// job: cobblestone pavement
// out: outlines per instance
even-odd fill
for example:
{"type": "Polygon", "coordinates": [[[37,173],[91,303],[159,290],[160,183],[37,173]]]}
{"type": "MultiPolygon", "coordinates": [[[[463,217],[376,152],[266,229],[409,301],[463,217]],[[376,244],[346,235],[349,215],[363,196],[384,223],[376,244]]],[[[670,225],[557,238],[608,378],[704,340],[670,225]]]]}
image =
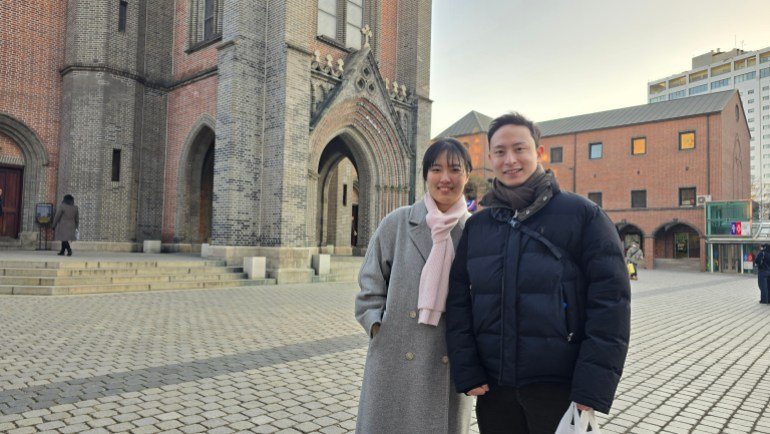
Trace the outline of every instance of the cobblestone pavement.
{"type": "MultiPolygon", "coordinates": [[[[341,433],[353,431],[367,338],[352,316],[355,284],[318,284],[228,289],[54,297],[0,296],[0,433],[52,432],[176,432],[341,433]]],[[[612,413],[601,419],[606,432],[639,432],[770,433],[770,310],[770,306],[759,305],[755,280],[738,276],[641,270],[639,281],[633,283],[633,326],[629,359],[612,413]]]]}

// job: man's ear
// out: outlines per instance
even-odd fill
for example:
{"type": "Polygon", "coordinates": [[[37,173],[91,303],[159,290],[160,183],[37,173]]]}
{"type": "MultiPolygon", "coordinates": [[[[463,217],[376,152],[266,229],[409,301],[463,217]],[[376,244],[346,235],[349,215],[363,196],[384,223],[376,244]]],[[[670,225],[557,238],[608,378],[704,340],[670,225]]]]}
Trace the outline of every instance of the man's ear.
{"type": "Polygon", "coordinates": [[[542,160],[545,154],[545,150],[544,146],[541,145],[537,147],[537,157],[542,160]]]}

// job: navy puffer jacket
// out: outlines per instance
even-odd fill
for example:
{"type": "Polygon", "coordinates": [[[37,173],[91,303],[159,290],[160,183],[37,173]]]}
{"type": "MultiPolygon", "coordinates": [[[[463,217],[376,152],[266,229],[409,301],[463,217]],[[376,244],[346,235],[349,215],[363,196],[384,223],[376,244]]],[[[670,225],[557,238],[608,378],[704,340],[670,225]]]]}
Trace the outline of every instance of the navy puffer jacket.
{"type": "Polygon", "coordinates": [[[622,248],[615,226],[597,205],[578,195],[560,191],[557,184],[551,194],[536,199],[547,203],[515,215],[510,208],[487,208],[471,217],[466,224],[450,274],[450,287],[446,306],[447,340],[452,373],[458,392],[465,392],[484,384],[518,387],[535,383],[563,383],[571,385],[571,400],[605,413],[609,412],[622,371],[627,352],[630,326],[630,287],[622,248]]]}

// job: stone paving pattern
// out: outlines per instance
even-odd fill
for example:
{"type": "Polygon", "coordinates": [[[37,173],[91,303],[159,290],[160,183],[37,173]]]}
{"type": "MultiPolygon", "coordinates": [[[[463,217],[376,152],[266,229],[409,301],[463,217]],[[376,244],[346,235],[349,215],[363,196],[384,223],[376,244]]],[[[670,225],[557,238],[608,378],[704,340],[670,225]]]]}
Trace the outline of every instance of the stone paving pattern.
{"type": "MultiPolygon", "coordinates": [[[[38,432],[140,433],[169,432],[345,433],[353,431],[367,338],[352,316],[356,284],[320,284],[58,297],[0,296],[0,432],[16,434],[38,432]]],[[[632,338],[628,362],[611,415],[600,417],[605,433],[633,432],[770,433],[770,311],[770,306],[759,305],[755,279],[743,276],[641,270],[639,281],[632,283],[633,301],[632,338]]]]}

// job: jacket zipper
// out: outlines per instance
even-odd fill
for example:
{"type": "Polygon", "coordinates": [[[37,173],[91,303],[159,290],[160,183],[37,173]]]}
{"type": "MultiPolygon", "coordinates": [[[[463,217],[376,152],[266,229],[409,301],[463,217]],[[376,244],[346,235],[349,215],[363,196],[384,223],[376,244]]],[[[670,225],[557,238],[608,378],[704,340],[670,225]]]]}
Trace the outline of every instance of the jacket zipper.
{"type": "Polygon", "coordinates": [[[503,383],[503,376],[505,361],[504,345],[505,329],[505,305],[505,285],[508,261],[508,251],[511,233],[511,228],[517,223],[515,217],[509,221],[508,227],[508,231],[504,248],[503,267],[501,286],[501,320],[500,355],[500,366],[498,378],[498,382],[501,386],[503,383]]]}

